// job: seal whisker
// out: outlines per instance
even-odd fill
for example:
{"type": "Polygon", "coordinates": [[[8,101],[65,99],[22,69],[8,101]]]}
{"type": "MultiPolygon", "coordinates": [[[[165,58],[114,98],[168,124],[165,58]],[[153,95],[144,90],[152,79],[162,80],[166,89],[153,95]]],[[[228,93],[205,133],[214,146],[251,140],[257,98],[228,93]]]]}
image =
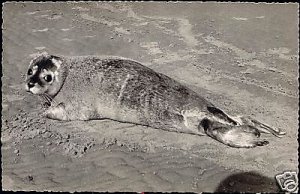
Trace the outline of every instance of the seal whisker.
{"type": "Polygon", "coordinates": [[[53,106],[57,106],[59,104],[53,99],[55,98],[52,98],[49,94],[45,93],[45,96],[53,106]]]}

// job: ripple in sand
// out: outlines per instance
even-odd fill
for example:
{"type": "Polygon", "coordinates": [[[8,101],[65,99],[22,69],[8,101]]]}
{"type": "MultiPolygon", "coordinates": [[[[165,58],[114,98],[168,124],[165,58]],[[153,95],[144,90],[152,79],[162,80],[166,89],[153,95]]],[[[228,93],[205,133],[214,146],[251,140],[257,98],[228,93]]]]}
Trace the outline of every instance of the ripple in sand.
{"type": "Polygon", "coordinates": [[[59,30],[63,31],[69,31],[71,29],[67,28],[64,28],[59,30]]]}
{"type": "Polygon", "coordinates": [[[32,12],[27,12],[24,14],[29,15],[33,15],[39,12],[40,11],[34,11],[32,12]]]}
{"type": "Polygon", "coordinates": [[[45,32],[49,30],[48,28],[43,28],[45,29],[36,30],[38,29],[33,29],[32,32],[45,32]]]}
{"type": "Polygon", "coordinates": [[[258,16],[254,18],[258,19],[262,19],[266,17],[264,16],[258,16]]]}
{"type": "Polygon", "coordinates": [[[89,11],[91,9],[80,7],[81,6],[77,6],[72,8],[73,10],[84,11],[89,11]]]}
{"type": "Polygon", "coordinates": [[[73,41],[73,39],[65,38],[61,39],[64,41],[68,41],[69,42],[73,41]]]}
{"type": "Polygon", "coordinates": [[[45,14],[43,15],[35,16],[35,18],[45,18],[50,16],[46,14],[45,14]]]}
{"type": "Polygon", "coordinates": [[[232,19],[241,21],[245,21],[249,19],[247,18],[237,17],[233,17],[232,19]]]}
{"type": "Polygon", "coordinates": [[[47,19],[52,20],[56,20],[62,18],[62,16],[57,14],[54,14],[49,17],[47,17],[47,19]]]}
{"type": "Polygon", "coordinates": [[[120,25],[120,23],[115,21],[109,21],[103,18],[96,18],[87,14],[81,14],[81,18],[83,18],[83,19],[91,21],[96,22],[109,26],[109,27],[114,26],[120,25]]]}
{"type": "Polygon", "coordinates": [[[35,47],[36,50],[42,50],[46,49],[46,47],[35,47]]]}

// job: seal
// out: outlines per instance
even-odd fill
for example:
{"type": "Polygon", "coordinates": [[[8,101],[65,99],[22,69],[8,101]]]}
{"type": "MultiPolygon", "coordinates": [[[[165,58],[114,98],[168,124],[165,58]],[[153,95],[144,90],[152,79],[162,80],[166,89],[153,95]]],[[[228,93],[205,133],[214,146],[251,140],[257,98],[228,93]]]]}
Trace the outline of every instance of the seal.
{"type": "Polygon", "coordinates": [[[206,135],[222,143],[232,147],[241,148],[248,148],[265,145],[269,143],[267,140],[259,138],[261,133],[270,133],[276,136],[280,137],[286,133],[281,130],[276,129],[249,117],[241,116],[230,116],[194,91],[165,75],[157,72],[135,61],[119,57],[77,56],[72,57],[62,56],[56,56],[44,53],[36,57],[31,61],[27,72],[26,81],[26,90],[31,93],[40,96],[44,101],[47,108],[44,115],[49,118],[66,121],[81,120],[108,119],[148,126],[155,128],[182,133],[186,133],[200,135],[206,135]]]}

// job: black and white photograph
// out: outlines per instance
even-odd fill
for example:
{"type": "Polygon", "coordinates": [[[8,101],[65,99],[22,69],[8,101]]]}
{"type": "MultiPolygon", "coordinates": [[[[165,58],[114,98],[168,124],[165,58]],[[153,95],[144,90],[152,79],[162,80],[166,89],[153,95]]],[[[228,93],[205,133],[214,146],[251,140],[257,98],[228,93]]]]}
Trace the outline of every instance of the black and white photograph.
{"type": "Polygon", "coordinates": [[[78,2],[74,1],[58,2],[8,2],[2,3],[2,112],[1,143],[2,191],[112,192],[135,192],[139,193],[156,192],[281,192],[298,193],[298,170],[299,52],[299,3],[203,2],[109,2],[102,1],[78,2]]]}

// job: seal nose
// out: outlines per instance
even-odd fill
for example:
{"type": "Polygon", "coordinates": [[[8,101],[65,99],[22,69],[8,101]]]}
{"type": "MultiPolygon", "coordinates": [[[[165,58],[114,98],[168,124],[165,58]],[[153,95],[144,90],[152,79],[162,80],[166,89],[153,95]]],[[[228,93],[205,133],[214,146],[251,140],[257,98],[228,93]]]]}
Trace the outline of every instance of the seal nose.
{"type": "Polygon", "coordinates": [[[31,82],[29,82],[28,85],[29,89],[30,88],[34,87],[35,84],[31,82]]]}

